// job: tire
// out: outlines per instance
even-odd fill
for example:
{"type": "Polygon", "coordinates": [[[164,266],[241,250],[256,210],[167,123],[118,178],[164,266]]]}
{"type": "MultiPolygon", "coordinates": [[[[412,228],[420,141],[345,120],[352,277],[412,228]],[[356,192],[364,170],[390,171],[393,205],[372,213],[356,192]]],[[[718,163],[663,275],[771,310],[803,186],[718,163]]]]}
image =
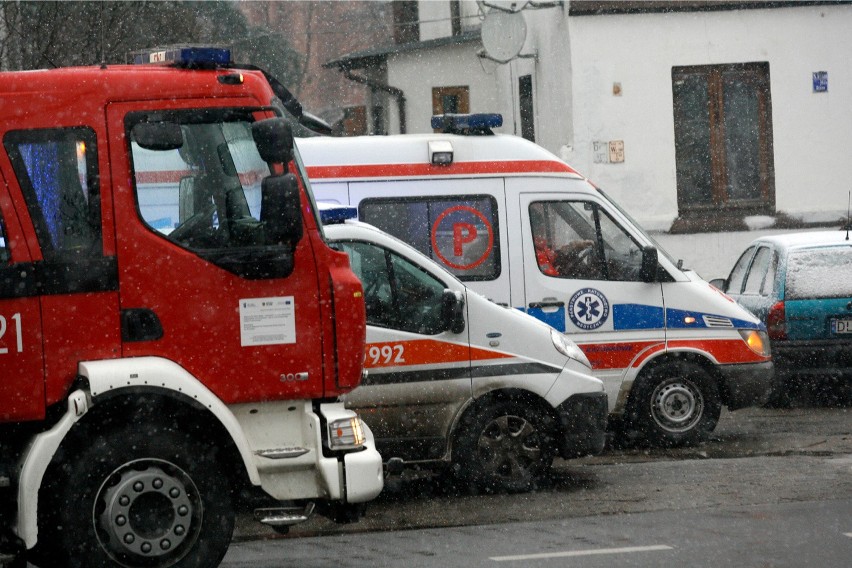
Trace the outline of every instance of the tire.
{"type": "Polygon", "coordinates": [[[453,471],[458,479],[483,492],[517,492],[531,490],[550,469],[554,455],[554,423],[550,416],[523,402],[512,400],[505,400],[491,403],[466,415],[459,427],[453,462],[453,471]]]}
{"type": "Polygon", "coordinates": [[[634,427],[644,439],[654,445],[663,446],[679,446],[691,444],[706,438],[715,428],[721,412],[721,400],[716,382],[710,374],[697,364],[686,361],[668,361],[652,368],[638,380],[634,388],[629,416],[630,426],[634,427]]]}
{"type": "Polygon", "coordinates": [[[198,435],[145,420],[114,428],[104,434],[90,437],[47,473],[55,473],[40,491],[39,540],[35,553],[42,566],[94,567],[121,566],[136,568],[212,568],[219,565],[226,552],[233,533],[234,517],[229,483],[217,458],[217,446],[198,435]]]}

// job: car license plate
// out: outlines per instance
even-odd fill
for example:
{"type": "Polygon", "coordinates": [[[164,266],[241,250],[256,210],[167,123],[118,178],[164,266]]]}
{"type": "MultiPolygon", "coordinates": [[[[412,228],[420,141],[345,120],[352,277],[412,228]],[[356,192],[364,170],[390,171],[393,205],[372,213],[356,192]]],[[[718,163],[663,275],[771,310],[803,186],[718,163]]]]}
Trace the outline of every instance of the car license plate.
{"type": "Polygon", "coordinates": [[[831,319],[831,329],[833,334],[852,334],[852,319],[831,319]]]}

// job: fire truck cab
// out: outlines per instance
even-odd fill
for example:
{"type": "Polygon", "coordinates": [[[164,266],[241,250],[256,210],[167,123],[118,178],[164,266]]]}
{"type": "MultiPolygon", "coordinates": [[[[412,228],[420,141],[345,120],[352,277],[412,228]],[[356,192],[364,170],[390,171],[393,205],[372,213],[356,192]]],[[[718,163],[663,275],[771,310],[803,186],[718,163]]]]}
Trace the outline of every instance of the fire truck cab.
{"type": "Polygon", "coordinates": [[[261,72],[233,66],[228,50],[187,48],[153,53],[146,60],[164,63],[0,73],[0,479],[5,523],[42,566],[216,566],[224,555],[233,532],[236,501],[241,495],[263,496],[257,519],[280,530],[306,519],[314,508],[338,519],[352,519],[382,488],[382,463],[368,428],[336,399],[360,383],[365,343],[365,315],[361,284],[349,268],[347,256],[327,247],[279,94],[261,72]]]}

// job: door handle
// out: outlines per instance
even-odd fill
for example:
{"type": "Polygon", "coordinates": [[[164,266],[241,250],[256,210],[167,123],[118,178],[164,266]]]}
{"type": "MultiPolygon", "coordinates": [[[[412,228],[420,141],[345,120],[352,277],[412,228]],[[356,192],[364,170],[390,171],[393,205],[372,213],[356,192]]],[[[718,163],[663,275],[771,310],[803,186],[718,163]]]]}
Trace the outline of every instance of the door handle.
{"type": "Polygon", "coordinates": [[[565,306],[564,301],[560,301],[553,299],[555,300],[545,300],[538,302],[532,302],[529,304],[529,308],[560,308],[565,306]]]}

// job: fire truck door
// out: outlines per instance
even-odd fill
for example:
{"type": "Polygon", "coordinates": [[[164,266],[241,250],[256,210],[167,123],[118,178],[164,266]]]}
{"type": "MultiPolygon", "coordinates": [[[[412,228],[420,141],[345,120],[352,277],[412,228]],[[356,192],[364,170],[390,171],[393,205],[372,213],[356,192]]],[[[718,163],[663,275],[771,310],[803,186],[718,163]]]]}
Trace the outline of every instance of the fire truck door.
{"type": "MultiPolygon", "coordinates": [[[[114,140],[124,137],[130,142],[112,147],[113,179],[131,182],[116,187],[115,212],[120,275],[123,352],[125,356],[155,355],[175,361],[227,403],[323,396],[323,326],[318,285],[328,283],[328,276],[319,277],[308,233],[300,239],[291,255],[292,273],[286,271],[287,260],[279,245],[266,245],[261,220],[261,181],[271,173],[253,141],[251,126],[257,114],[243,110],[210,108],[211,101],[183,101],[193,109],[138,112],[130,105],[111,105],[107,111],[114,140]],[[145,143],[141,130],[152,124],[182,140],[179,145],[145,143]]],[[[246,107],[244,99],[232,106],[246,107]]]]}
{"type": "Polygon", "coordinates": [[[117,283],[115,256],[109,253],[103,237],[101,209],[101,178],[98,171],[98,146],[95,131],[86,127],[9,130],[3,137],[4,146],[9,155],[14,177],[6,180],[20,220],[21,237],[18,241],[13,233],[15,225],[8,216],[12,259],[25,261],[17,244],[26,242],[32,262],[19,268],[18,274],[30,273],[20,293],[38,299],[40,311],[41,331],[37,339],[35,308],[25,311],[5,310],[6,325],[3,348],[11,352],[21,349],[26,352],[34,341],[39,341],[44,354],[42,407],[58,403],[64,398],[77,374],[78,361],[116,357],[118,346],[117,283]],[[19,325],[22,344],[17,344],[19,325]]]}

